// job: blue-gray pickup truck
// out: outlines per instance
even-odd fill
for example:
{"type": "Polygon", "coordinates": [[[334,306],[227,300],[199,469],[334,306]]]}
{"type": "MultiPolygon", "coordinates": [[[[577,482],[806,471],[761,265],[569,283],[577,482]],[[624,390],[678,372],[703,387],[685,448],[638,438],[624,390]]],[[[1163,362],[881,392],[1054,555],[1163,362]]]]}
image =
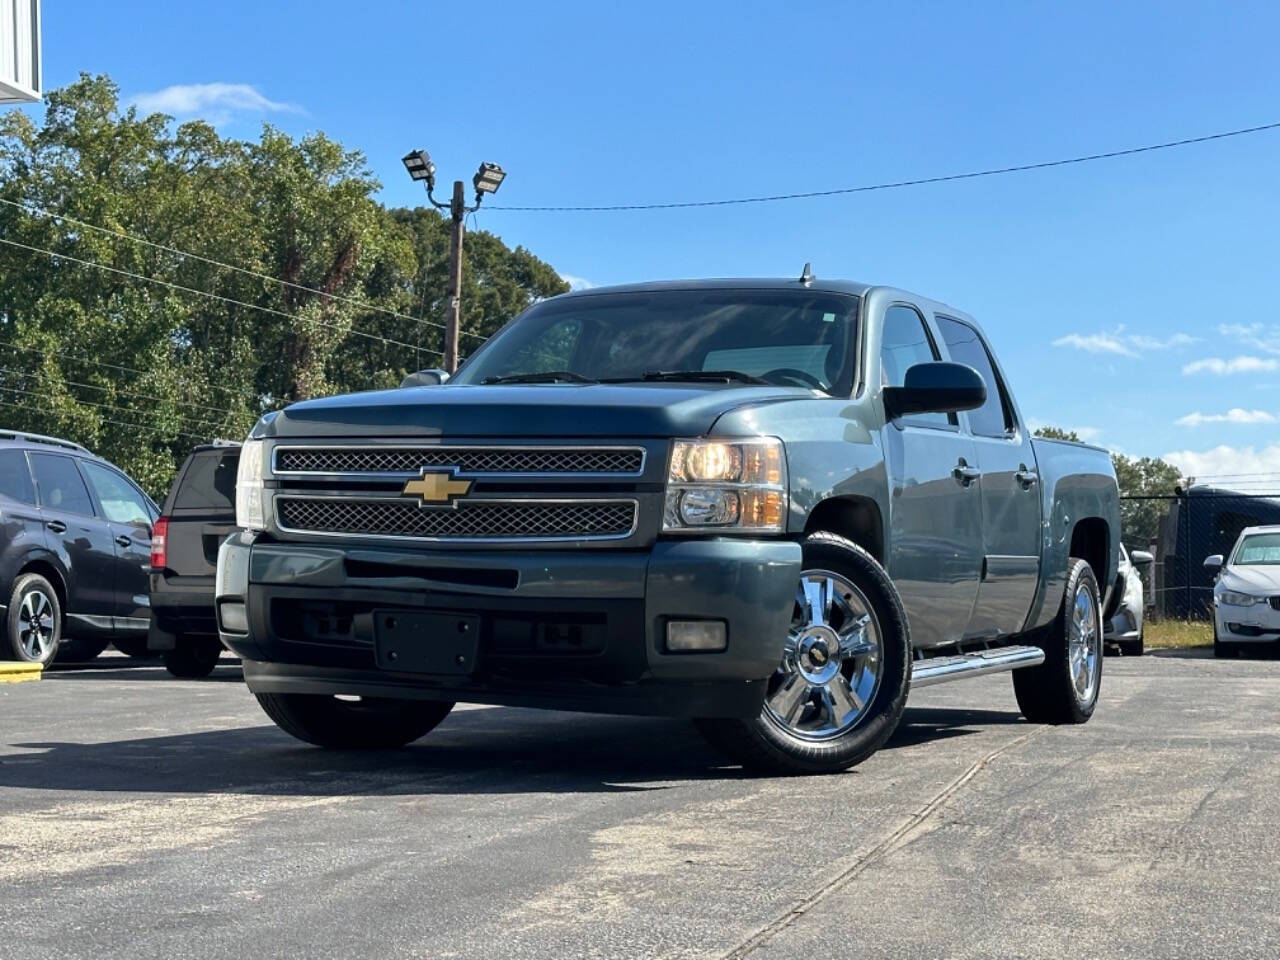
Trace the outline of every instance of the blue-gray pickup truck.
{"type": "Polygon", "coordinates": [[[243,447],[237,483],[237,532],[220,546],[216,594],[220,637],[243,660],[246,683],[275,723],[303,741],[339,749],[401,746],[433,729],[458,701],[693,718],[714,745],[745,766],[783,773],[847,769],[872,754],[897,727],[911,687],[1008,669],[1021,712],[1033,723],[1082,723],[1094,712],[1102,677],[1102,585],[1116,582],[1119,523],[1116,479],[1105,450],[1032,438],[979,325],[963,312],[899,289],[814,279],[807,271],[799,280],[690,281],[591,289],[538,302],[482,344],[453,377],[423,370],[398,389],[305,401],[261,418],[243,447]]]}

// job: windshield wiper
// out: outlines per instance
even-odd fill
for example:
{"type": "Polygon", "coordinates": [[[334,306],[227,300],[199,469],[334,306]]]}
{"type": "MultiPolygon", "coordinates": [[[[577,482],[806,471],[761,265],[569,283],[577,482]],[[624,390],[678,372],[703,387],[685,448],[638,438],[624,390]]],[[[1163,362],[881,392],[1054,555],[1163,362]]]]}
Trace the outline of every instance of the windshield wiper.
{"type": "Polygon", "coordinates": [[[753,384],[767,384],[768,382],[758,377],[735,370],[675,370],[673,371],[647,371],[641,377],[619,378],[611,382],[639,381],[660,382],[664,381],[679,382],[721,382],[726,383],[735,382],[753,384]]]}
{"type": "Polygon", "coordinates": [[[481,384],[554,383],[562,382],[581,383],[596,383],[600,381],[569,371],[549,371],[547,372],[536,372],[486,377],[481,380],[481,384]]]}

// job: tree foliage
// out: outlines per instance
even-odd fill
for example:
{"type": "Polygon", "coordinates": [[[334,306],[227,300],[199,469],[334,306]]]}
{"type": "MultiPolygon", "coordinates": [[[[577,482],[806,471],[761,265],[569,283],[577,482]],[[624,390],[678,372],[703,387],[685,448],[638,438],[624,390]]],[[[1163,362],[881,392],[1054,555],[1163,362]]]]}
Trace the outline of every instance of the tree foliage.
{"type": "MultiPolygon", "coordinates": [[[[1158,533],[1160,521],[1167,511],[1181,475],[1177,468],[1162,459],[1153,457],[1131,458],[1113,451],[1111,455],[1121,499],[1122,538],[1129,549],[1146,549],[1158,533]]],[[[1051,426],[1035,429],[1037,437],[1080,442],[1080,437],[1074,432],[1051,426]]]]}
{"type": "MultiPolygon", "coordinates": [[[[294,399],[394,385],[410,370],[438,365],[444,315],[449,224],[434,209],[388,210],[374,199],[380,187],[362,155],[316,132],[297,141],[267,125],[256,142],[225,138],[204,121],[175,125],[171,118],[120,107],[117,87],[106,77],[86,77],[49,95],[42,124],[17,111],[0,115],[0,201],[0,274],[0,425],[62,436],[83,443],[128,470],[153,494],[163,493],[186,450],[202,439],[243,436],[261,413],[294,399]]],[[[522,248],[510,249],[489,232],[467,235],[464,251],[462,355],[531,302],[569,289],[553,269],[522,248]]]]}

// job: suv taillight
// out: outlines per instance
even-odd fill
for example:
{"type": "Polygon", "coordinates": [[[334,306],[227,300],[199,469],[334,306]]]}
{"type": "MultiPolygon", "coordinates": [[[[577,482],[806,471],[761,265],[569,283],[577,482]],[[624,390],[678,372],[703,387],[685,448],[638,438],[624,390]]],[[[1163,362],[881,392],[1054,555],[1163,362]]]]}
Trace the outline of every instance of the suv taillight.
{"type": "Polygon", "coordinates": [[[163,570],[167,565],[166,545],[167,529],[169,521],[168,517],[161,516],[154,522],[151,540],[150,561],[151,567],[156,570],[163,570]]]}

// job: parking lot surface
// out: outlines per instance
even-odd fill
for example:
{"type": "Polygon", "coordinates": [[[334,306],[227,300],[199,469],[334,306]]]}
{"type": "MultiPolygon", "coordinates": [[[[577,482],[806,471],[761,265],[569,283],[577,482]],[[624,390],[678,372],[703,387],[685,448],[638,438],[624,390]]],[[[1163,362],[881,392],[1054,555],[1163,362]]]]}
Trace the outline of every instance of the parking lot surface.
{"type": "Polygon", "coordinates": [[[206,682],[182,682],[119,657],[0,690],[0,954],[6,958],[593,957],[1280,957],[1280,661],[1212,661],[1194,653],[1107,661],[1099,712],[1084,728],[1037,728],[1020,720],[1007,675],[920,690],[890,746],[851,773],[832,777],[752,778],[724,765],[687,723],[495,708],[461,708],[420,744],[387,754],[332,754],[298,744],[271,726],[228,664],[206,682]]]}

